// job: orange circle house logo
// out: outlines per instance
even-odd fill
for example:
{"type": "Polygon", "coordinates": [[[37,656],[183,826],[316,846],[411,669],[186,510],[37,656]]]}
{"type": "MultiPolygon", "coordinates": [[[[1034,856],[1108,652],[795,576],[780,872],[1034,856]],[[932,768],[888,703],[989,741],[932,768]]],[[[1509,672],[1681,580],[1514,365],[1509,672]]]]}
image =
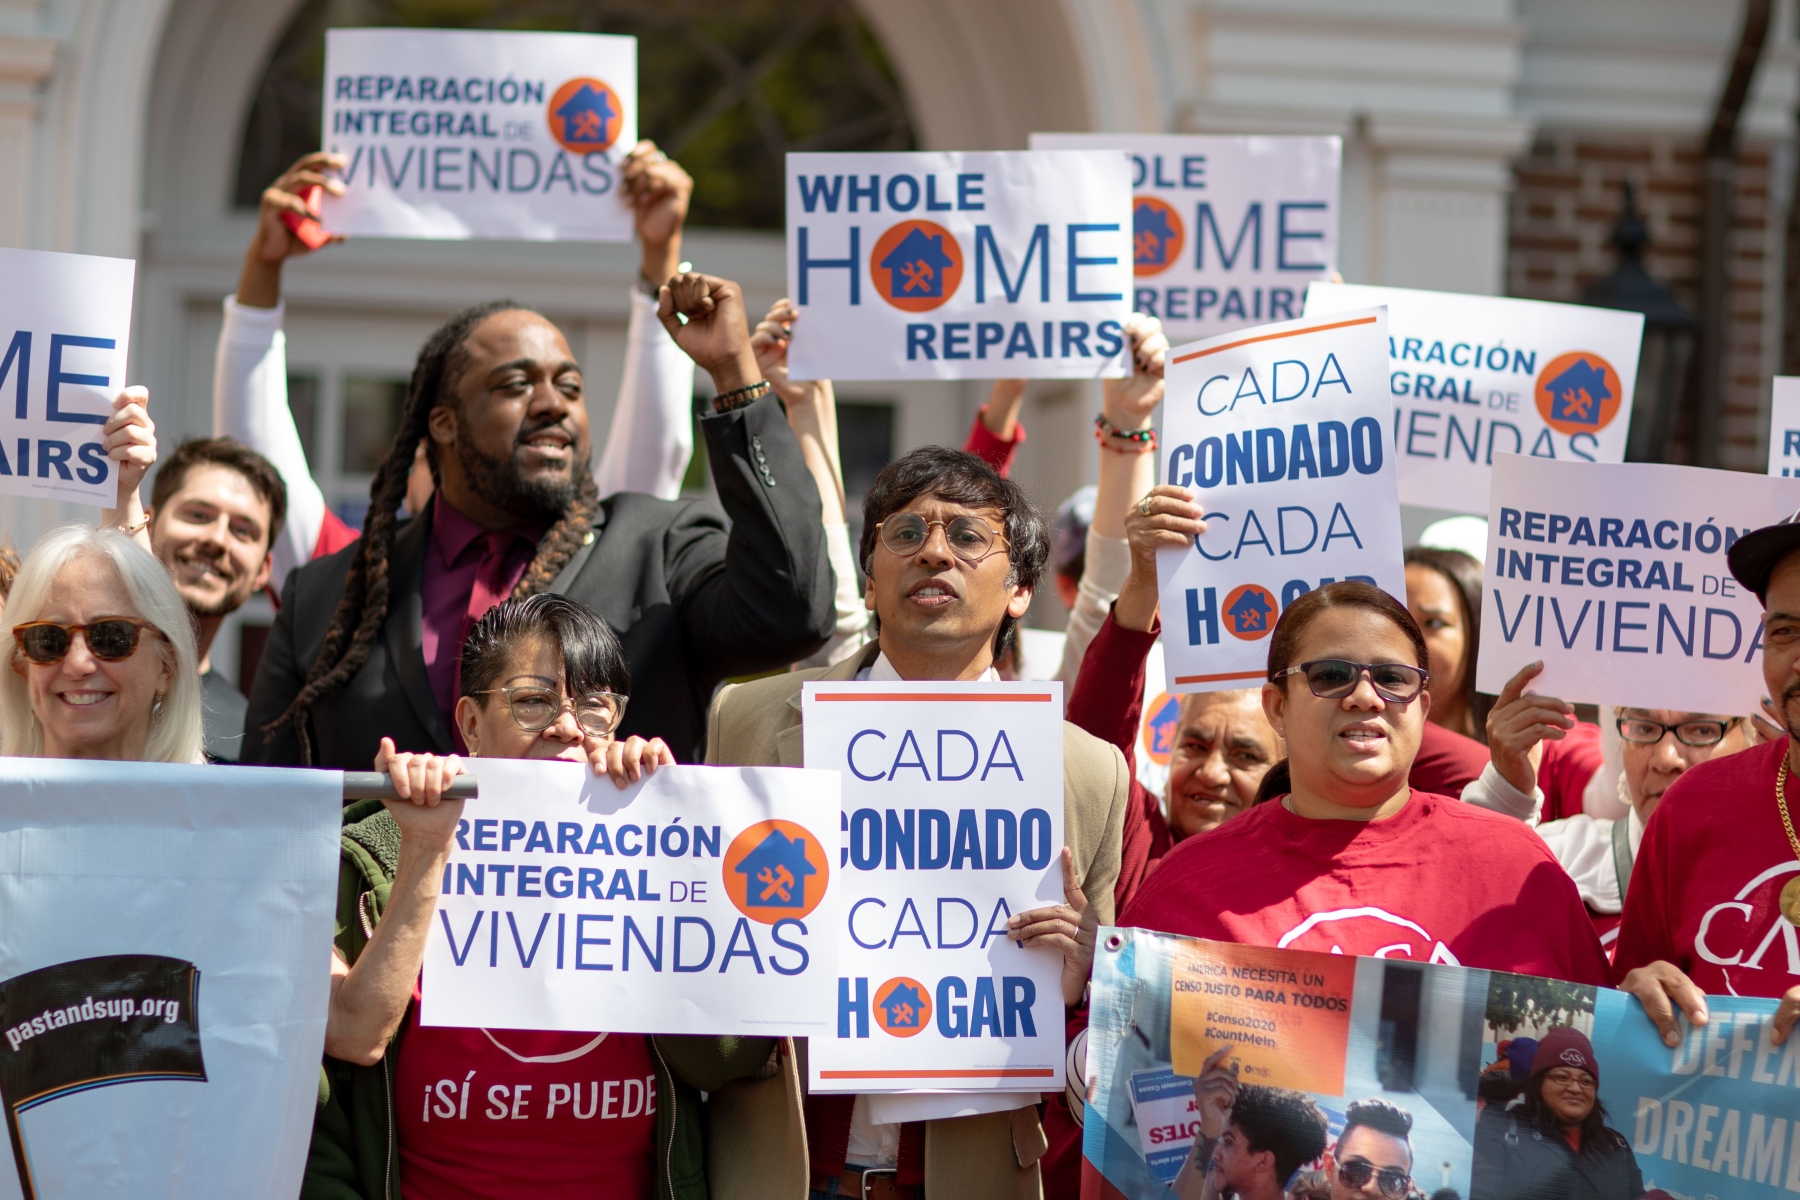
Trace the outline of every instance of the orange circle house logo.
{"type": "Polygon", "coordinates": [[[554,140],[570,153],[581,154],[604,151],[613,145],[623,128],[624,106],[616,91],[603,81],[589,77],[579,77],[563,83],[551,96],[547,109],[548,126],[554,140]]]}
{"type": "Polygon", "coordinates": [[[880,985],[875,994],[873,1008],[877,1023],[884,1032],[896,1037],[912,1037],[923,1031],[931,1021],[932,1007],[929,991],[920,981],[905,977],[896,977],[880,985]]]}
{"type": "Polygon", "coordinates": [[[1244,584],[1232,590],[1226,597],[1224,603],[1224,616],[1227,628],[1232,635],[1242,640],[1253,641],[1266,637],[1274,628],[1279,610],[1274,593],[1258,584],[1244,584]]]}
{"type": "Polygon", "coordinates": [[[894,307],[908,312],[923,312],[937,308],[954,296],[963,274],[964,256],[953,234],[931,221],[910,220],[893,225],[877,239],[870,260],[871,277],[879,294],[894,307]]]}
{"type": "Polygon", "coordinates": [[[1141,277],[1155,275],[1165,270],[1176,261],[1184,244],[1183,222],[1174,207],[1159,199],[1149,196],[1137,196],[1133,204],[1133,252],[1134,276],[1141,277]]]}
{"type": "Polygon", "coordinates": [[[1142,742],[1146,755],[1159,766],[1168,766],[1171,760],[1177,731],[1179,712],[1179,697],[1160,692],[1148,707],[1143,720],[1142,742]]]}
{"type": "Polygon", "coordinates": [[[802,826],[790,821],[776,819],[760,822],[743,830],[731,841],[723,860],[724,886],[733,905],[748,918],[769,925],[785,919],[802,919],[812,912],[824,898],[829,878],[828,860],[823,846],[802,826]]]}
{"type": "Polygon", "coordinates": [[[1607,360],[1594,353],[1577,351],[1560,355],[1550,361],[1536,378],[1535,397],[1537,409],[1547,425],[1565,435],[1598,433],[1614,419],[1622,403],[1622,386],[1618,374],[1607,360]]]}

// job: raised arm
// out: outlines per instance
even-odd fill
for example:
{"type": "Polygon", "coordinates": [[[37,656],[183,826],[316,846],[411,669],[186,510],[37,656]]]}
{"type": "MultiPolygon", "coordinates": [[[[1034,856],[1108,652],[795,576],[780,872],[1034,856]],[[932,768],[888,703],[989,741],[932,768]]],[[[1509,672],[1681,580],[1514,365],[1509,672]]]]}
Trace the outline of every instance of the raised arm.
{"type": "Polygon", "coordinates": [[[114,506],[102,510],[101,526],[123,531],[146,550],[154,552],[148,532],[149,518],[142,503],[140,485],[147,472],[156,463],[158,451],[154,424],[148,414],[149,397],[147,388],[133,385],[121,391],[113,400],[113,412],[103,426],[103,445],[116,470],[117,491],[114,506]]]}
{"type": "Polygon", "coordinates": [[[1544,667],[1541,661],[1523,667],[1506,684],[1486,720],[1491,759],[1482,774],[1463,788],[1462,800],[1535,824],[1541,813],[1544,796],[1538,785],[1538,770],[1544,740],[1561,740],[1574,725],[1573,706],[1559,699],[1525,691],[1544,667]]]}
{"type": "Polygon", "coordinates": [[[1001,379],[992,384],[988,401],[980,408],[963,449],[985,460],[1001,475],[1007,475],[1018,447],[1026,440],[1025,430],[1018,418],[1027,384],[1024,379],[1001,379]]]}
{"type": "Polygon", "coordinates": [[[658,286],[678,272],[683,226],[694,186],[690,176],[651,142],[642,140],[626,156],[623,172],[623,192],[632,205],[641,251],[639,282],[632,290],[626,354],[616,406],[594,476],[602,498],[625,490],[673,500],[677,497],[693,451],[692,407],[694,364],[656,320],[658,286]]]}

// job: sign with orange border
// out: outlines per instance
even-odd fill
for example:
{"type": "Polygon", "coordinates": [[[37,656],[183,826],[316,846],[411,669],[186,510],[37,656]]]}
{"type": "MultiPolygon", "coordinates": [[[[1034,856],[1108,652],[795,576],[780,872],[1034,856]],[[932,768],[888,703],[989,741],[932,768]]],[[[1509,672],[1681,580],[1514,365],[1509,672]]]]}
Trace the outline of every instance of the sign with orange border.
{"type": "Polygon", "coordinates": [[[1343,1089],[1345,1052],[1348,1044],[1356,960],[1348,955],[1308,954],[1215,942],[1182,942],[1173,957],[1171,975],[1171,1044],[1175,1074],[1197,1077],[1206,1058],[1227,1044],[1242,1081],[1327,1095],[1338,1095],[1343,1089]]]}

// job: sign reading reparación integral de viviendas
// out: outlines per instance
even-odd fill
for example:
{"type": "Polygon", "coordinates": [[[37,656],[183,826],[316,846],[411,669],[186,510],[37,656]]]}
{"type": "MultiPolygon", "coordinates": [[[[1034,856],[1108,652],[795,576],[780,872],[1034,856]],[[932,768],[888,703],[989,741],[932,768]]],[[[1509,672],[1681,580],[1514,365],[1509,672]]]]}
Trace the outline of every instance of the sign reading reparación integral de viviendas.
{"type": "Polygon", "coordinates": [[[814,1034],[826,1029],[831,1015],[831,980],[836,977],[836,897],[827,839],[836,840],[839,787],[835,773],[773,768],[668,766],[623,791],[579,764],[482,759],[479,800],[466,801],[425,958],[422,1019],[428,1025],[573,1031],[687,1034],[814,1034]]]}
{"type": "Polygon", "coordinates": [[[197,1008],[199,972],[191,962],[155,955],[111,955],[62,963],[17,976],[0,985],[0,1028],[6,1043],[0,1050],[0,1092],[23,1195],[30,1200],[38,1195],[29,1137],[20,1120],[27,1112],[75,1092],[137,1081],[156,1080],[206,1081],[197,1008]]]}
{"type": "Polygon", "coordinates": [[[1126,375],[1123,324],[1130,312],[1131,265],[1129,168],[1125,156],[1113,150],[1082,151],[789,154],[785,163],[789,295],[804,316],[790,350],[790,374],[803,379],[1097,378],[1126,375]]]}
{"type": "Polygon", "coordinates": [[[632,212],[619,191],[619,166],[637,139],[636,39],[626,36],[498,31],[395,29],[330,29],[327,33],[322,145],[350,160],[344,170],[345,196],[324,198],[324,223],[332,232],[410,238],[629,241],[633,235],[632,212]]]}

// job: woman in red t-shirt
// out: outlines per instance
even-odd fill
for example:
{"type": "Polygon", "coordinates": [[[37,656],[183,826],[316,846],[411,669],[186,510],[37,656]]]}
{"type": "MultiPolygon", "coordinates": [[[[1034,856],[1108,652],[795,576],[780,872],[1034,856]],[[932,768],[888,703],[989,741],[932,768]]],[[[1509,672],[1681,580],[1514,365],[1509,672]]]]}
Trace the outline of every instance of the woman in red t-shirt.
{"type": "MultiPolygon", "coordinates": [[[[426,938],[463,804],[443,795],[464,766],[456,756],[401,753],[384,737],[375,765],[392,778],[399,800],[347,810],[339,928],[361,924],[367,943],[341,935],[334,959],[325,1052],[338,1080],[330,1111],[320,1110],[307,1170],[307,1194],[382,1200],[391,1195],[385,1176],[397,1166],[401,1200],[688,1196],[705,1194],[698,1111],[679,1133],[672,1122],[680,1087],[715,1089],[734,1074],[753,1073],[771,1058],[772,1039],[747,1039],[706,1058],[714,1039],[654,1039],[641,1035],[449,1028],[419,1024],[420,974],[426,938]],[[671,1072],[670,1061],[698,1058],[710,1074],[694,1081],[671,1072]],[[734,1055],[738,1071],[714,1061],[734,1055]]],[[[661,739],[613,741],[630,690],[620,642],[599,615],[560,595],[544,594],[501,602],[476,623],[462,650],[455,720],[472,757],[560,759],[587,763],[622,787],[674,759],[661,739]]]]}
{"type": "Polygon", "coordinates": [[[1608,966],[1574,885],[1537,836],[1517,822],[1443,796],[1412,790],[1407,781],[1430,705],[1424,636],[1406,608],[1375,586],[1347,580],[1306,593],[1283,613],[1272,636],[1263,704],[1270,723],[1285,740],[1289,757],[1266,774],[1256,806],[1243,816],[1176,846],[1122,914],[1120,924],[1246,944],[1448,963],[1601,984],[1611,982],[1608,966]]]}

